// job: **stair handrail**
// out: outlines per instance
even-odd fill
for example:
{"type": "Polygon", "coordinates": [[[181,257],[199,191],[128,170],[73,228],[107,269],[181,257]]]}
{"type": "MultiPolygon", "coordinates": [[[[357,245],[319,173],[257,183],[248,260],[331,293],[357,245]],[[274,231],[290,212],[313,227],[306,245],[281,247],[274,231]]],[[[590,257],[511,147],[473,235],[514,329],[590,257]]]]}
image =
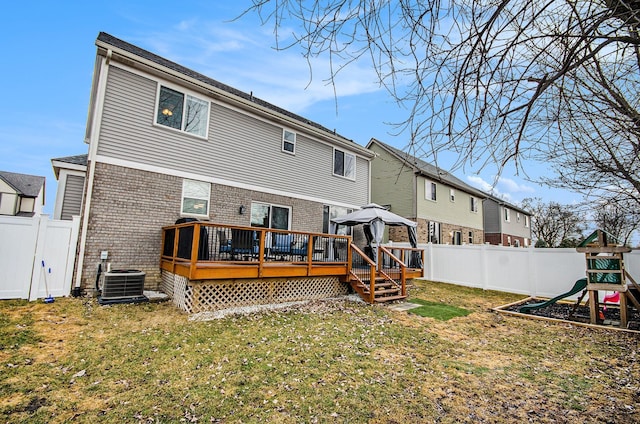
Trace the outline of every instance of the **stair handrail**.
{"type": "MultiPolygon", "coordinates": [[[[378,253],[378,263],[381,264],[382,262],[382,252],[386,253],[390,259],[398,264],[401,271],[401,294],[406,297],[406,269],[407,267],[405,263],[384,246],[379,246],[378,253]]],[[[379,273],[384,276],[387,280],[391,281],[397,285],[397,282],[390,276],[386,273],[382,267],[379,269],[379,273]]]]}
{"type": "MultiPolygon", "coordinates": [[[[351,245],[352,255],[354,254],[362,258],[365,263],[369,265],[369,298],[368,302],[372,304],[375,302],[375,287],[376,267],[376,263],[372,260],[360,249],[356,245],[352,243],[351,245]]],[[[365,284],[356,273],[355,274],[351,268],[350,273],[353,276],[364,286],[365,284]]]]}

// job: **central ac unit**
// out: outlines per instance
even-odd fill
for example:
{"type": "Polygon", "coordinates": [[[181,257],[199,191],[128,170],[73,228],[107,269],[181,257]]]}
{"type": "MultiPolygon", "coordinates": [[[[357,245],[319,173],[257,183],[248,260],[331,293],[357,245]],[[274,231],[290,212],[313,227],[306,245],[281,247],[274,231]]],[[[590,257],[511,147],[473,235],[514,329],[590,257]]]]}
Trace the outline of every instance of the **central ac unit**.
{"type": "Polygon", "coordinates": [[[105,272],[101,294],[102,300],[130,299],[143,297],[145,276],[145,273],[137,270],[113,270],[105,272]]]}

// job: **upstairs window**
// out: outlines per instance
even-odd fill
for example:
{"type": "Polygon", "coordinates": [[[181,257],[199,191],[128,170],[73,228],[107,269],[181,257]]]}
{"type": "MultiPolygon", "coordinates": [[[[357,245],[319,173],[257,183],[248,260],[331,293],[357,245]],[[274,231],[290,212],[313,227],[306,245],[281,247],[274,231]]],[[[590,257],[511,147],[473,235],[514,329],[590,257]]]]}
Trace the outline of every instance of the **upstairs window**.
{"type": "Polygon", "coordinates": [[[529,216],[526,215],[524,216],[525,220],[524,225],[527,229],[529,226],[529,216]]]}
{"type": "Polygon", "coordinates": [[[516,221],[519,222],[520,222],[520,214],[518,211],[516,214],[516,221]]]}
{"type": "Polygon", "coordinates": [[[435,182],[427,181],[425,181],[425,199],[428,200],[436,201],[436,189],[437,187],[435,182]]]}
{"type": "Polygon", "coordinates": [[[470,200],[470,208],[471,212],[477,213],[478,211],[478,199],[474,197],[471,197],[470,200]]]}
{"type": "Polygon", "coordinates": [[[450,190],[450,200],[451,202],[455,202],[455,191],[452,187],[450,190]]]}
{"type": "Polygon", "coordinates": [[[296,133],[287,130],[283,130],[282,149],[283,152],[292,153],[290,154],[295,154],[296,138],[296,133]]]}
{"type": "Polygon", "coordinates": [[[510,210],[508,208],[504,207],[504,219],[506,222],[510,222],[510,210]]]}
{"type": "Polygon", "coordinates": [[[208,216],[209,212],[208,210],[210,195],[210,184],[206,182],[191,180],[183,180],[182,201],[182,205],[181,210],[182,214],[204,216],[208,216]]]}
{"type": "Polygon", "coordinates": [[[334,149],[334,157],[333,174],[347,178],[355,181],[356,168],[355,170],[356,160],[355,155],[343,151],[338,149],[334,149]]]}
{"type": "Polygon", "coordinates": [[[160,86],[158,97],[156,119],[156,123],[168,127],[202,137],[206,137],[209,117],[209,102],[164,86],[160,86]]]}

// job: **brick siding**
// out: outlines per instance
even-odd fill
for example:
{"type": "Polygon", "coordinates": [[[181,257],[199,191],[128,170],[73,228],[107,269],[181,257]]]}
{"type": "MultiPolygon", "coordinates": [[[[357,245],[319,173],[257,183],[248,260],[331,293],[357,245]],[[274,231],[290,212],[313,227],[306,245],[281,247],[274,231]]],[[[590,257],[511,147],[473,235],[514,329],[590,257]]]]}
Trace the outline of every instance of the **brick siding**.
{"type": "MultiPolygon", "coordinates": [[[[95,166],[94,186],[89,215],[82,280],[82,288],[94,290],[101,251],[108,251],[112,269],[136,269],[146,272],[145,285],[146,289],[158,289],[161,279],[159,266],[161,243],[161,227],[173,224],[180,216],[183,178],[100,163],[95,166]]],[[[210,217],[211,222],[229,225],[250,225],[250,202],[256,201],[292,207],[291,230],[322,232],[323,204],[315,202],[220,185],[211,184],[210,217]],[[246,212],[240,216],[239,211],[241,205],[245,206],[246,212]]]]}

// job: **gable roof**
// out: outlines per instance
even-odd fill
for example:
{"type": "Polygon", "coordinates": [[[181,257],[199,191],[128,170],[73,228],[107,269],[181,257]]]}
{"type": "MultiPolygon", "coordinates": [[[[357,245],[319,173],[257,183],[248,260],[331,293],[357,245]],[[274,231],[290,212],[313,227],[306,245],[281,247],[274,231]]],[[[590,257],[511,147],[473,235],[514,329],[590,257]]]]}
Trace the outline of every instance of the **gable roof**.
{"type": "Polygon", "coordinates": [[[373,143],[378,145],[401,161],[409,167],[413,169],[415,173],[419,174],[427,178],[435,180],[474,195],[481,198],[489,197],[488,194],[467,184],[450,173],[444,170],[418,158],[408,153],[393,147],[374,138],[373,137],[367,145],[368,149],[373,143]]]}
{"type": "MultiPolygon", "coordinates": [[[[313,128],[330,137],[335,140],[337,139],[347,146],[358,151],[358,152],[366,157],[373,157],[373,154],[363,147],[352,140],[345,137],[319,124],[253,96],[253,93],[246,93],[185,67],[148,51],[124,41],[104,32],[100,32],[96,41],[96,45],[100,48],[109,50],[113,48],[117,49],[120,54],[125,53],[129,53],[161,67],[175,72],[190,79],[198,81],[208,86],[226,93],[236,98],[252,104],[253,106],[269,110],[285,117],[291,118],[299,124],[313,128]]],[[[124,56],[125,62],[129,65],[133,65],[130,59],[124,56]]]]}
{"type": "Polygon", "coordinates": [[[0,171],[0,179],[1,179],[10,186],[22,197],[36,197],[40,194],[45,183],[45,177],[10,172],[0,171]]]}
{"type": "Polygon", "coordinates": [[[51,161],[56,179],[60,178],[59,177],[59,172],[61,168],[77,170],[78,171],[86,171],[86,169],[88,158],[88,154],[79,154],[81,155],[76,155],[51,159],[51,161]]]}
{"type": "Polygon", "coordinates": [[[508,207],[508,208],[524,214],[527,215],[532,216],[531,212],[529,212],[500,198],[495,196],[491,194],[487,194],[487,199],[491,200],[499,204],[499,205],[508,207]]]}

